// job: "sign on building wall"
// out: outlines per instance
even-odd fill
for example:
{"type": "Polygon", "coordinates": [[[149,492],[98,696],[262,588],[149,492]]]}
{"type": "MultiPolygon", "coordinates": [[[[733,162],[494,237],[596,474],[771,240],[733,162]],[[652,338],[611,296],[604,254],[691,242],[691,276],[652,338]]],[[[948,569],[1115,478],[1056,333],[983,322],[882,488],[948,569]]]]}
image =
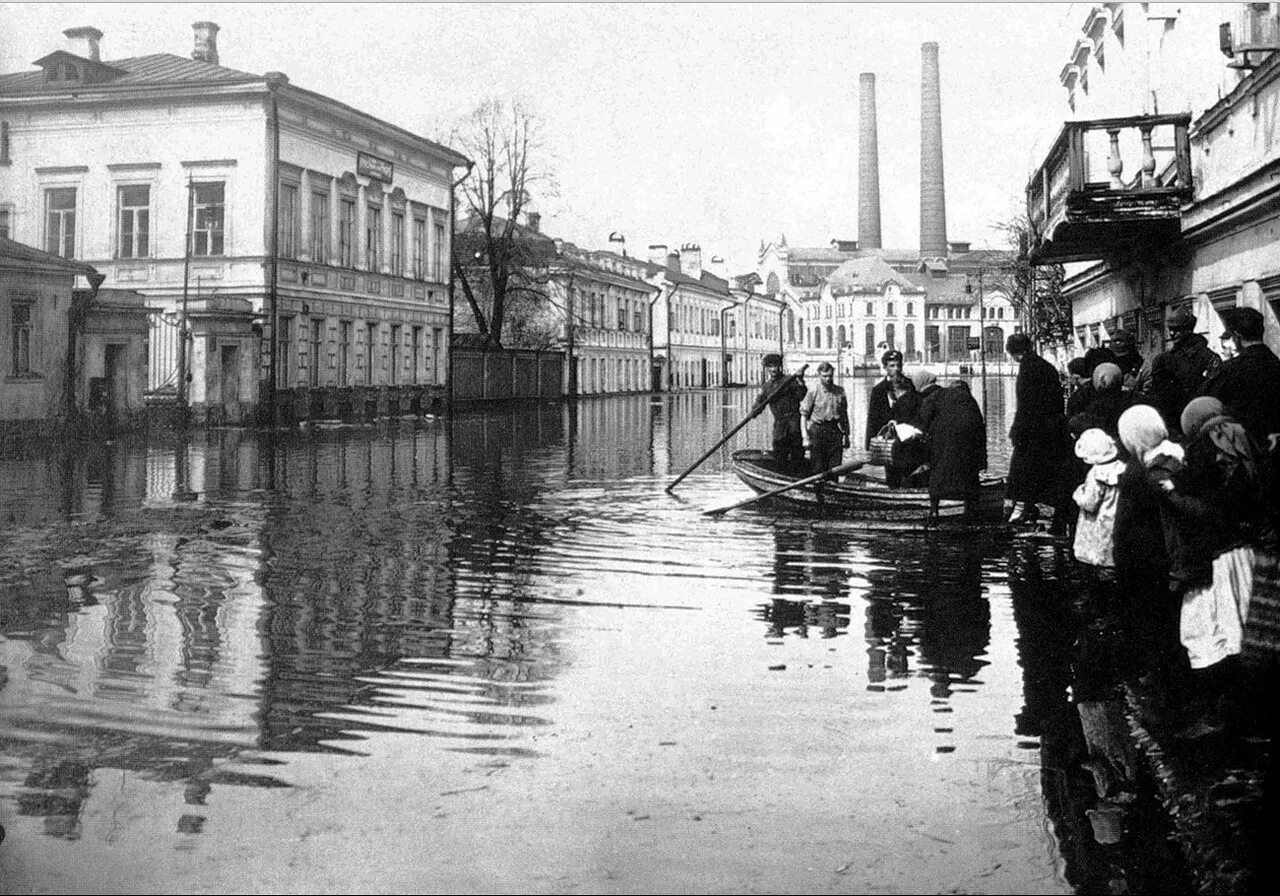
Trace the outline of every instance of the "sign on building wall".
{"type": "Polygon", "coordinates": [[[388,184],[392,182],[394,166],[392,162],[365,152],[358,152],[357,165],[357,174],[368,177],[388,184]]]}

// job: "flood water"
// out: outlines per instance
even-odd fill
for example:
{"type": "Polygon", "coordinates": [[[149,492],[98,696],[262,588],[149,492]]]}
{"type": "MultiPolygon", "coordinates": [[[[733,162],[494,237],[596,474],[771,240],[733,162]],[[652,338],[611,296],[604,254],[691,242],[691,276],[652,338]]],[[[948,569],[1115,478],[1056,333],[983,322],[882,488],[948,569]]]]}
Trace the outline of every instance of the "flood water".
{"type": "MultiPolygon", "coordinates": [[[[1080,641],[1066,546],[977,535],[911,534],[749,509],[709,518],[700,511],[748,496],[721,451],[669,495],[663,488],[746,413],[754,389],[580,400],[575,411],[559,405],[270,435],[233,429],[119,442],[77,452],[60,445],[8,450],[0,459],[0,735],[0,881],[5,892],[1007,892],[1159,892],[1186,887],[1149,794],[1140,794],[1115,837],[1097,837],[1089,819],[1099,797],[1070,767],[1082,740],[1072,695],[1080,641]]],[[[993,381],[988,402],[993,470],[1004,466],[1012,381],[993,381]]],[[[752,422],[731,445],[767,446],[768,420],[752,422]]],[[[850,382],[857,444],[870,383],[850,382]]]]}

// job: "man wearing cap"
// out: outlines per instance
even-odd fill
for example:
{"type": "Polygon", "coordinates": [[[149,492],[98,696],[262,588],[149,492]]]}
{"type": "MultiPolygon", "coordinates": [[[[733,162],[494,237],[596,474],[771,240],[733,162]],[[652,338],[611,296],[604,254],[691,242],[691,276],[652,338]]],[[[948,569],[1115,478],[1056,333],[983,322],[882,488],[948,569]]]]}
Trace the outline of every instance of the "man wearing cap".
{"type": "Polygon", "coordinates": [[[1217,371],[1205,380],[1198,394],[1213,396],[1221,401],[1227,414],[1239,421],[1261,447],[1266,448],[1269,434],[1280,432],[1280,360],[1264,342],[1264,320],[1260,312],[1253,308],[1236,307],[1223,310],[1220,315],[1227,331],[1233,333],[1240,348],[1237,356],[1221,364],[1217,371]]]}
{"type": "Polygon", "coordinates": [[[752,416],[759,414],[767,403],[773,416],[772,451],[774,460],[782,467],[800,467],[804,462],[804,449],[801,428],[800,406],[807,392],[801,377],[785,377],[783,371],[783,357],[779,354],[768,354],[762,359],[767,381],[752,407],[752,416]]]}
{"type": "Polygon", "coordinates": [[[850,446],[848,407],[845,391],[839,386],[834,384],[834,366],[827,362],[822,362],[818,367],[819,382],[805,397],[801,404],[800,413],[809,426],[809,436],[813,473],[820,473],[839,465],[843,456],[843,450],[850,446]]]}
{"type": "Polygon", "coordinates": [[[1123,386],[1127,389],[1134,389],[1138,383],[1139,373],[1143,366],[1143,359],[1137,348],[1137,341],[1133,333],[1127,330],[1121,329],[1111,336],[1110,347],[1114,355],[1114,363],[1121,368],[1123,386]]]}
{"type": "Polygon", "coordinates": [[[869,450],[871,440],[889,421],[906,422],[894,416],[894,406],[905,396],[914,392],[912,381],[905,376],[903,370],[903,353],[894,349],[885,352],[881,357],[881,363],[886,376],[873,387],[869,398],[864,439],[864,447],[869,450]]]}
{"type": "Polygon", "coordinates": [[[1198,393],[1207,378],[1217,370],[1222,360],[1209,346],[1204,336],[1195,332],[1196,318],[1188,308],[1182,307],[1172,311],[1167,318],[1166,325],[1171,343],[1170,348],[1146,363],[1140,372],[1136,391],[1146,398],[1156,398],[1161,389],[1153,380],[1157,368],[1167,371],[1169,376],[1176,381],[1176,396],[1170,395],[1171,406],[1166,409],[1176,419],[1187,402],[1198,393]]]}

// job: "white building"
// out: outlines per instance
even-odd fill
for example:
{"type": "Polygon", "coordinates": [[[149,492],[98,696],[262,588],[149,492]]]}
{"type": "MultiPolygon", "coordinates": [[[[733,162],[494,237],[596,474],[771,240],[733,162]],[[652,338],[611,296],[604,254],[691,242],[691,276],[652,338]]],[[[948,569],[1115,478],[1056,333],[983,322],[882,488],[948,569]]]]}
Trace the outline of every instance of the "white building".
{"type": "Polygon", "coordinates": [[[735,306],[728,279],[703,269],[700,245],[686,242],[679,251],[670,252],[664,243],[649,246],[649,282],[661,288],[662,294],[654,304],[653,327],[655,380],[667,391],[692,388],[710,388],[728,384],[725,369],[724,315],[735,306]]]}
{"type": "Polygon", "coordinates": [[[106,285],[137,290],[159,311],[151,337],[150,385],[151,394],[178,393],[179,329],[186,291],[187,312],[200,311],[207,326],[195,330],[189,354],[192,409],[215,418],[251,413],[272,381],[271,356],[279,389],[302,389],[297,411],[329,416],[345,403],[388,410],[412,391],[419,402],[433,385],[441,396],[447,368],[450,200],[453,169],[468,160],[444,147],[322,95],[292,85],[282,73],[250,74],[220,64],[215,23],[199,22],[192,59],[164,53],[104,62],[99,50],[103,33],[90,27],[65,31],[72,46],[40,57],[34,71],[0,75],[0,222],[14,238],[91,264],[106,276],[106,285]],[[189,200],[192,233],[189,270],[184,265],[189,200]],[[278,230],[272,231],[272,206],[278,207],[278,230]]]}
{"type": "Polygon", "coordinates": [[[1215,348],[1223,327],[1216,312],[1240,304],[1263,313],[1268,344],[1280,350],[1280,240],[1276,239],[1280,220],[1280,135],[1275,127],[1280,96],[1280,3],[1198,4],[1108,3],[1079,7],[1064,28],[1062,133],[1028,183],[1028,213],[1040,238],[1032,248],[1033,261],[1066,264],[1065,292],[1072,304],[1076,332],[1072,352],[1107,343],[1119,328],[1135,332],[1144,353],[1160,351],[1165,341],[1164,318],[1172,307],[1189,307],[1197,317],[1197,328],[1215,348]]]}

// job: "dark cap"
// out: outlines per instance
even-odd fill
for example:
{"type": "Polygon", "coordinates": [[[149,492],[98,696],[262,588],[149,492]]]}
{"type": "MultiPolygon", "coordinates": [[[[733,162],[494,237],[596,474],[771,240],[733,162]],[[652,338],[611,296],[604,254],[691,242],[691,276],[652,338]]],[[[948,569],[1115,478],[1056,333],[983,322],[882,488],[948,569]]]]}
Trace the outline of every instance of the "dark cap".
{"type": "Polygon", "coordinates": [[[1246,307],[1232,307],[1221,311],[1220,316],[1227,330],[1238,336],[1243,340],[1254,341],[1262,340],[1264,333],[1264,320],[1260,312],[1255,309],[1246,307]]]}
{"type": "Polygon", "coordinates": [[[1091,376],[1092,371],[1087,361],[1082,357],[1078,357],[1070,360],[1067,366],[1068,373],[1084,377],[1091,376]]]}
{"type": "Polygon", "coordinates": [[[1183,306],[1175,309],[1170,312],[1166,320],[1166,325],[1169,330],[1193,330],[1196,324],[1196,317],[1188,307],[1183,306]]]}
{"type": "Polygon", "coordinates": [[[783,364],[783,358],[781,354],[774,353],[764,355],[762,361],[762,365],[766,367],[772,366],[781,367],[783,364]]]}
{"type": "Polygon", "coordinates": [[[895,349],[891,349],[882,354],[880,361],[882,366],[887,366],[890,362],[895,361],[901,364],[904,359],[903,353],[895,349]]]}
{"type": "Polygon", "coordinates": [[[1030,337],[1025,334],[1020,333],[1016,333],[1009,336],[1006,342],[1006,352],[1010,354],[1021,354],[1029,352],[1033,346],[1030,337]]]}

